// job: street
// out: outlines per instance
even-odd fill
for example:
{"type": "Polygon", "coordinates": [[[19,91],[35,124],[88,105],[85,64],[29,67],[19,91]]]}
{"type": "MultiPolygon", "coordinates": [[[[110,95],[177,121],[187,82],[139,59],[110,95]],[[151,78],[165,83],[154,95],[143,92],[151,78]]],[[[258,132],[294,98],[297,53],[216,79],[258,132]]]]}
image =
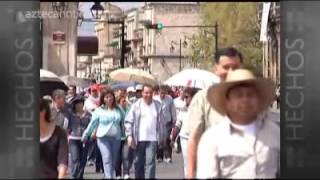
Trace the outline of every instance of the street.
{"type": "MultiPolygon", "coordinates": [[[[156,164],[156,178],[163,179],[181,179],[184,177],[183,174],[183,161],[181,152],[180,154],[173,153],[173,160],[171,164],[164,163],[164,162],[156,164]]],[[[87,166],[85,170],[85,173],[84,178],[87,179],[99,179],[103,178],[103,174],[101,173],[95,173],[95,167],[93,166],[87,166]]],[[[131,170],[130,177],[133,178],[134,178],[134,174],[133,167],[131,170]]]]}

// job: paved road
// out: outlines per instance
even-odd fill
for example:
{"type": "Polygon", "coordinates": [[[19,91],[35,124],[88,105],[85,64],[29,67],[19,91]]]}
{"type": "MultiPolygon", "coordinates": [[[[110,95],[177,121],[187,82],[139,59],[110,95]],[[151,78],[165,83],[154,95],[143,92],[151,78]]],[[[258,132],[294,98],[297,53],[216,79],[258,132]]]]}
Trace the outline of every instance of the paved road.
{"type": "MultiPolygon", "coordinates": [[[[183,155],[174,153],[173,156],[173,162],[169,164],[163,162],[161,163],[157,163],[156,168],[156,178],[163,179],[181,179],[184,177],[183,174],[183,163],[182,156],[183,155]]],[[[101,173],[95,173],[95,169],[94,166],[87,166],[85,170],[85,173],[84,178],[87,179],[99,179],[103,178],[103,174],[101,173]]],[[[133,169],[131,169],[130,177],[133,178],[134,178],[133,169]]]]}

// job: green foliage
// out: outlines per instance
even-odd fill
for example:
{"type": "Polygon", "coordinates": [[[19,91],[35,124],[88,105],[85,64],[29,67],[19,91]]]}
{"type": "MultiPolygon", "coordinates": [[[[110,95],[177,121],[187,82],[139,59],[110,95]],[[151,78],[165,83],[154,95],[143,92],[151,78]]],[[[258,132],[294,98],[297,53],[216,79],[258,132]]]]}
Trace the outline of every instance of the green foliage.
{"type": "MultiPolygon", "coordinates": [[[[215,25],[216,21],[218,24],[218,48],[233,46],[238,49],[243,53],[245,63],[244,66],[258,72],[262,72],[262,45],[259,41],[260,31],[259,23],[257,17],[257,13],[258,3],[254,2],[209,2],[201,5],[201,20],[203,25],[215,25]]],[[[213,63],[213,55],[215,52],[215,32],[214,28],[201,28],[196,36],[193,37],[191,55],[193,60],[197,62],[198,67],[202,66],[206,67],[213,63]]]]}

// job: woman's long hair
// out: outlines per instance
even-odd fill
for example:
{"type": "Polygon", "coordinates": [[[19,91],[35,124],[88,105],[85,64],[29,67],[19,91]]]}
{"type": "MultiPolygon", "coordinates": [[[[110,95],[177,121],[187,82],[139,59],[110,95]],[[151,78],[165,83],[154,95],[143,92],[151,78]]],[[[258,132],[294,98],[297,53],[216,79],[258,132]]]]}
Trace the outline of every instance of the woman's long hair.
{"type": "Polygon", "coordinates": [[[40,99],[40,112],[45,111],[45,121],[49,123],[50,121],[51,123],[51,114],[50,105],[50,101],[46,99],[42,99],[44,98],[40,99]]]}

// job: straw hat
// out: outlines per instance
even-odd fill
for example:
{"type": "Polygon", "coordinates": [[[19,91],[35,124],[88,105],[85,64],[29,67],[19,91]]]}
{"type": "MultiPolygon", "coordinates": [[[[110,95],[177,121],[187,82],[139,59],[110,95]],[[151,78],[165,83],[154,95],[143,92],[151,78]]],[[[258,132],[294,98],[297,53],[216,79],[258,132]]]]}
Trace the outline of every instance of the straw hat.
{"type": "Polygon", "coordinates": [[[231,71],[229,72],[225,81],[218,84],[216,84],[212,86],[208,89],[207,98],[210,104],[215,110],[221,114],[225,115],[226,113],[226,109],[225,105],[226,99],[226,95],[229,89],[237,85],[245,83],[248,84],[252,84],[256,87],[260,101],[260,112],[268,108],[273,101],[275,96],[275,85],[271,80],[263,78],[256,78],[251,71],[250,71],[246,69],[236,69],[238,70],[231,71]]]}

